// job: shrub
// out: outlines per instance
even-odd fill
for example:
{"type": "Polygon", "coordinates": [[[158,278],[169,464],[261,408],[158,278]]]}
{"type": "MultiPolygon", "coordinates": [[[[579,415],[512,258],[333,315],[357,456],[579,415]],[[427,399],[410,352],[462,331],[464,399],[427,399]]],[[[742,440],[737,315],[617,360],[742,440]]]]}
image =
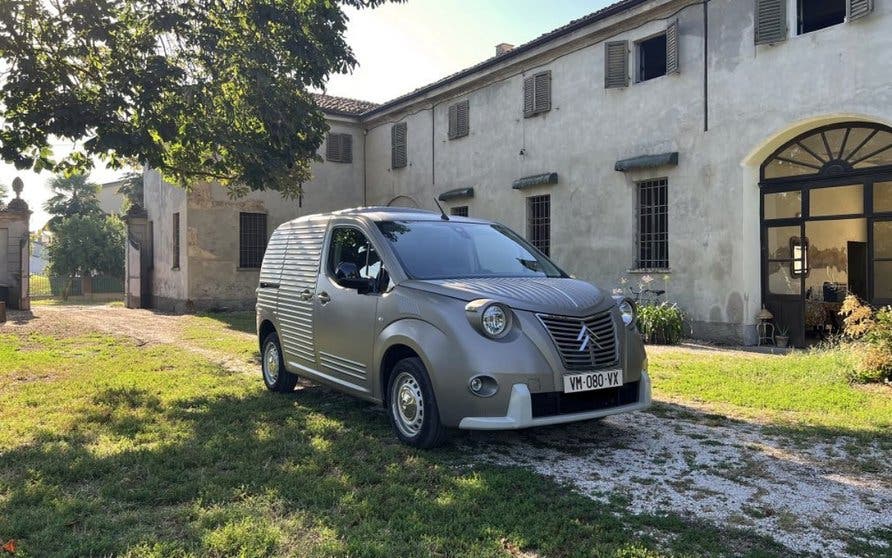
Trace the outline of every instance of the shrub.
{"type": "Polygon", "coordinates": [[[850,341],[850,348],[856,356],[856,364],[850,376],[853,382],[892,382],[892,307],[886,307],[875,310],[850,294],[845,300],[840,313],[844,318],[844,334],[850,341]]]}
{"type": "Polygon", "coordinates": [[[675,303],[664,302],[658,305],[643,305],[638,308],[637,315],[637,325],[644,338],[645,342],[657,344],[678,344],[682,336],[684,314],[675,303]]]}

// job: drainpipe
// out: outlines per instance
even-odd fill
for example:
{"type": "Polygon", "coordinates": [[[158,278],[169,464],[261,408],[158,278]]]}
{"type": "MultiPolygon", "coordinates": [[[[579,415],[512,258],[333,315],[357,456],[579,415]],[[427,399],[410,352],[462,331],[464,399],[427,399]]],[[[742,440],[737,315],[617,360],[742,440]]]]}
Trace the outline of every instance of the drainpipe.
{"type": "Polygon", "coordinates": [[[708,117],[708,0],[703,0],[703,47],[704,51],[703,58],[703,106],[704,132],[707,132],[709,128],[708,117]]]}
{"type": "Polygon", "coordinates": [[[368,206],[367,195],[367,168],[366,151],[366,147],[368,136],[368,128],[363,128],[364,137],[363,140],[363,197],[362,206],[368,206]]]}
{"type": "Polygon", "coordinates": [[[430,109],[431,113],[431,163],[432,181],[432,185],[436,185],[435,176],[435,110],[436,104],[433,104],[430,109]]]}

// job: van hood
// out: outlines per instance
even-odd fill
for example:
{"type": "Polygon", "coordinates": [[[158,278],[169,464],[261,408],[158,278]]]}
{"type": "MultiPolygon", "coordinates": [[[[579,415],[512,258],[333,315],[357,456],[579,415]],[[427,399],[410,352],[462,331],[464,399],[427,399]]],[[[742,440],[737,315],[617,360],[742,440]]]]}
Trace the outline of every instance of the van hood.
{"type": "Polygon", "coordinates": [[[612,298],[606,297],[600,289],[586,282],[569,278],[541,278],[485,278],[430,280],[410,280],[400,283],[403,286],[467,301],[483,298],[491,299],[502,302],[515,309],[569,316],[584,316],[607,309],[614,304],[612,298]]]}

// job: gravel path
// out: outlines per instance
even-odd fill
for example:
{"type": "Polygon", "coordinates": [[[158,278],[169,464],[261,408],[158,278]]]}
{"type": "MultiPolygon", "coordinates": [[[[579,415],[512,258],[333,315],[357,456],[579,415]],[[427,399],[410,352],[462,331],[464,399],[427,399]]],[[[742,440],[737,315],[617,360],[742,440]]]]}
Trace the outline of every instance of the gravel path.
{"type": "MultiPolygon", "coordinates": [[[[730,419],[679,404],[659,400],[652,411],[610,417],[599,422],[582,423],[517,432],[467,433],[455,437],[458,444],[472,450],[483,462],[524,466],[563,482],[599,502],[618,495],[627,499],[631,513],[673,513],[746,530],[774,539],[793,551],[846,557],[847,541],[858,541],[872,550],[870,554],[892,554],[888,539],[892,524],[892,457],[878,446],[841,437],[831,438],[817,445],[771,435],[759,424],[730,419]],[[878,531],[887,529],[884,541],[878,531]],[[879,464],[873,468],[861,464],[879,464]]],[[[14,311],[0,332],[9,327],[62,336],[94,331],[130,337],[140,342],[174,344],[201,355],[230,370],[256,373],[256,366],[189,343],[181,334],[190,318],[103,306],[36,307],[32,317],[14,311]]],[[[651,358],[659,358],[659,351],[654,351],[651,358]]]]}

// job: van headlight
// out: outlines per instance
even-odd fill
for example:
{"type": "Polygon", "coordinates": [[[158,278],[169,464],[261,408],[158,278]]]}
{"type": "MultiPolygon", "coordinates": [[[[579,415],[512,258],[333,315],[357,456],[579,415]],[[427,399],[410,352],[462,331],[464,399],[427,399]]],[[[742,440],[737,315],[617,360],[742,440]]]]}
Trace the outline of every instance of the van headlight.
{"type": "Polygon", "coordinates": [[[636,310],[634,302],[626,298],[616,296],[615,299],[618,305],[624,324],[627,326],[631,325],[635,320],[636,314],[636,310]]]}
{"type": "Polygon", "coordinates": [[[494,339],[498,339],[507,335],[511,328],[513,323],[513,315],[509,307],[503,304],[486,299],[481,299],[469,302],[465,308],[467,317],[472,326],[485,336],[494,339]]]}

